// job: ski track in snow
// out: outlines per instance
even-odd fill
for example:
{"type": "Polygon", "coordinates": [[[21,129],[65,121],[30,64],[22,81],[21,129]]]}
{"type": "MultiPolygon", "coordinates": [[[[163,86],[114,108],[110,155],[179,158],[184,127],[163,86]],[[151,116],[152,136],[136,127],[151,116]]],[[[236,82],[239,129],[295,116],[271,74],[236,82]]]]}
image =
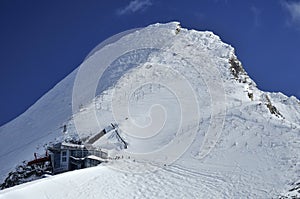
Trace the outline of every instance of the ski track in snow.
{"type": "Polygon", "coordinates": [[[150,167],[156,167],[154,172],[153,170],[147,171],[147,170],[135,172],[135,165],[142,163],[119,160],[112,164],[118,164],[124,167],[130,167],[133,172],[125,172],[116,170],[110,166],[101,166],[63,174],[45,179],[21,185],[12,189],[8,189],[1,192],[0,198],[17,198],[21,196],[26,199],[33,198],[37,196],[41,199],[46,198],[101,198],[150,198],[239,198],[240,195],[246,195],[250,198],[262,198],[261,193],[267,194],[267,190],[263,189],[257,189],[248,185],[249,175],[253,183],[258,183],[266,185],[260,177],[249,173],[241,176],[241,171],[223,173],[213,172],[209,170],[202,170],[200,167],[198,171],[192,171],[188,169],[177,166],[171,166],[159,167],[151,164],[150,167]],[[236,187],[248,187],[236,192],[236,187]]]}

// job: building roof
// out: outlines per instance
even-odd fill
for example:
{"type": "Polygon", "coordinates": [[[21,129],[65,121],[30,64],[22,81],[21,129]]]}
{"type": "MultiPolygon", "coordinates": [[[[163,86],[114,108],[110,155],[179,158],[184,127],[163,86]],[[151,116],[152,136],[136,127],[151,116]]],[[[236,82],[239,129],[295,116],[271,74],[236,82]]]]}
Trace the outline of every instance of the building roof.
{"type": "Polygon", "coordinates": [[[86,146],[77,144],[66,142],[61,142],[63,143],[58,143],[48,147],[48,150],[53,151],[61,151],[63,149],[85,149],[85,147],[86,146]]]}
{"type": "Polygon", "coordinates": [[[94,155],[90,155],[85,158],[90,159],[98,160],[102,162],[107,161],[107,159],[104,159],[94,155]]]}
{"type": "Polygon", "coordinates": [[[63,142],[62,144],[61,142],[61,147],[64,148],[74,148],[79,149],[77,148],[84,149],[85,147],[86,146],[77,144],[71,143],[63,142]]]}

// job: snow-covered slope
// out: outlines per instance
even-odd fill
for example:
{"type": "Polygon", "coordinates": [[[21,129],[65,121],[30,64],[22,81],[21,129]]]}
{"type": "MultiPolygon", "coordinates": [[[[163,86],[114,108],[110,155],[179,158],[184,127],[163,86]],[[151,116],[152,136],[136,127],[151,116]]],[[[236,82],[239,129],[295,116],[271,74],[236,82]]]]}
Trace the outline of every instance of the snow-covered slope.
{"type": "Polygon", "coordinates": [[[37,147],[64,136],[72,136],[77,133],[81,138],[95,134],[112,123],[118,124],[118,132],[128,145],[127,149],[121,146],[119,138],[111,132],[100,139],[93,145],[106,149],[113,160],[98,167],[64,174],[14,187],[0,192],[0,198],[14,198],[21,195],[27,199],[37,195],[41,198],[114,198],[118,197],[171,198],[275,198],[289,189],[289,185],[300,179],[300,101],[294,97],[288,97],[280,93],[269,93],[260,91],[244,70],[234,54],[234,49],[221,41],[219,37],[210,32],[201,32],[179,28],[178,23],[152,25],[129,33],[93,51],[78,69],[73,72],[21,116],[0,128],[1,174],[2,179],[17,163],[30,158],[37,147]],[[68,130],[63,136],[60,128],[64,123],[68,130]],[[65,190],[58,189],[63,183],[65,190]]]}
{"type": "Polygon", "coordinates": [[[62,128],[64,123],[71,117],[72,113],[71,99],[73,83],[76,75],[76,71],[74,71],[41,98],[31,107],[21,115],[12,121],[0,127],[0,182],[2,182],[8,173],[13,170],[15,166],[25,160],[33,160],[33,153],[36,152],[41,154],[45,154],[44,145],[54,140],[62,135],[62,128]]]}

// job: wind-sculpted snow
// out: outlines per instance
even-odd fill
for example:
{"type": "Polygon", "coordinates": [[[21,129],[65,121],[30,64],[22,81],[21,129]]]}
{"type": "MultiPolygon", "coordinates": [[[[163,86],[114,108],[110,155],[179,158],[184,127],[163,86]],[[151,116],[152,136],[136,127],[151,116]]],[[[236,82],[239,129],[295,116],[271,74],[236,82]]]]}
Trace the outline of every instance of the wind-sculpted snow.
{"type": "Polygon", "coordinates": [[[28,198],[38,195],[42,198],[227,198],[275,198],[288,191],[290,184],[294,184],[300,179],[300,149],[299,145],[300,127],[300,101],[294,97],[287,97],[279,93],[268,93],[259,90],[254,82],[243,69],[231,46],[222,42],[219,37],[210,32],[203,32],[183,29],[176,22],[165,24],[155,24],[148,27],[119,34],[99,45],[87,57],[77,70],[46,95],[39,103],[33,106],[34,113],[28,111],[20,118],[1,128],[1,133],[5,140],[11,140],[8,133],[27,125],[24,118],[35,117],[30,122],[39,124],[37,129],[26,127],[32,137],[30,147],[26,147],[24,142],[14,145],[0,146],[4,161],[10,157],[4,154],[14,151],[15,158],[1,170],[2,175],[19,162],[28,158],[36,146],[59,137],[62,130],[58,127],[64,123],[68,127],[64,137],[77,135],[82,138],[93,136],[111,124],[115,125],[118,133],[110,128],[108,133],[93,143],[93,147],[98,147],[108,152],[110,158],[108,163],[95,168],[72,172],[30,183],[0,192],[0,198],[14,198],[20,196],[28,198]],[[59,118],[61,123],[44,121],[45,111],[49,108],[50,118],[59,118]],[[65,88],[69,96],[60,99],[60,93],[65,88]],[[44,136],[50,130],[54,132],[50,137],[44,136]],[[74,112],[70,114],[70,104],[74,112]],[[54,107],[61,112],[56,113],[54,107]],[[43,110],[39,116],[39,109],[43,110]],[[62,191],[61,184],[65,187],[62,191]],[[235,71],[240,69],[244,72],[235,71]],[[66,110],[64,114],[59,113],[66,110]],[[127,144],[125,148],[123,141],[127,144]]]}

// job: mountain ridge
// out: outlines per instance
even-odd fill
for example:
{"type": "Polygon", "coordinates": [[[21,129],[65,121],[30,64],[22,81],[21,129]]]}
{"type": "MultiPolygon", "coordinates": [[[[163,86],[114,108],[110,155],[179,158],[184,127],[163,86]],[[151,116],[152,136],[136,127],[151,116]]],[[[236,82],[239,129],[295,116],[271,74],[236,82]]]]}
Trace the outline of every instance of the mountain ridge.
{"type": "MultiPolygon", "coordinates": [[[[188,90],[179,88],[189,77],[189,82],[198,100],[198,105],[203,112],[198,123],[188,117],[182,129],[191,134],[195,124],[199,127],[192,143],[181,152],[180,158],[168,161],[168,153],[155,163],[162,165],[170,165],[170,169],[175,171],[177,167],[193,172],[205,171],[217,174],[223,180],[227,178],[223,192],[213,188],[215,195],[224,196],[231,191],[230,196],[235,197],[241,196],[266,197],[270,191],[276,196],[285,189],[281,186],[298,181],[299,175],[299,150],[297,145],[299,136],[300,122],[300,101],[294,97],[260,91],[253,80],[248,75],[235,55],[234,50],[231,46],[222,42],[219,37],[210,32],[201,32],[180,28],[178,33],[179,23],[155,24],[121,37],[118,41],[111,43],[95,52],[84,61],[81,67],[90,63],[94,63],[103,48],[112,48],[117,42],[121,42],[125,45],[133,41],[140,41],[136,38],[148,36],[152,34],[157,30],[162,32],[163,39],[166,34],[169,42],[159,53],[151,51],[147,59],[124,73],[121,70],[121,76],[115,84],[110,85],[90,103],[85,104],[80,109],[77,103],[75,115],[71,108],[73,83],[76,82],[76,76],[80,68],[75,70],[18,118],[0,128],[0,132],[4,139],[0,141],[2,162],[0,162],[2,178],[19,162],[30,158],[35,150],[43,150],[42,145],[64,136],[60,128],[66,123],[69,132],[79,130],[76,126],[76,116],[87,117],[95,108],[102,124],[106,125],[114,121],[112,117],[106,115],[113,111],[109,104],[115,100],[115,107],[122,106],[122,101],[115,93],[116,89],[121,88],[120,93],[128,94],[126,85],[133,85],[131,77],[138,77],[139,84],[146,78],[167,84],[176,76],[178,82],[184,82],[180,84],[169,84],[174,90],[178,88],[181,92],[188,90]],[[208,123],[213,119],[217,122],[224,122],[221,132],[211,137],[207,136],[211,127],[208,123]],[[7,141],[14,139],[14,136],[22,138],[22,145],[5,146],[7,141]],[[224,96],[220,93],[222,84],[224,88],[224,96]],[[286,177],[279,177],[275,172],[281,173],[286,177]],[[218,70],[214,70],[206,66],[215,66],[218,70]],[[15,155],[15,159],[7,159],[10,155],[15,155]],[[254,179],[255,183],[249,184],[249,179],[254,179]],[[17,132],[21,128],[23,132],[17,132]],[[38,131],[40,135],[36,136],[38,131]]],[[[133,115],[136,123],[147,124],[149,118],[143,116],[151,103],[156,102],[162,103],[166,109],[172,111],[168,115],[173,123],[179,120],[171,107],[177,103],[171,100],[173,95],[167,94],[170,89],[165,90],[154,84],[143,86],[138,90],[134,90],[133,98],[129,98],[129,104],[137,107],[133,115]],[[155,94],[159,94],[158,102],[155,94]]],[[[132,130],[126,115],[120,112],[120,117],[116,118],[121,128],[126,129],[120,132],[130,143],[127,154],[117,150],[112,153],[119,153],[125,156],[135,156],[131,154],[138,151],[144,155],[134,157],[138,161],[145,161],[144,152],[151,151],[162,144],[167,145],[168,141],[178,135],[171,133],[175,127],[166,125],[162,131],[169,136],[154,138],[150,142],[152,146],[147,146],[132,136],[128,136],[125,130],[132,130]]],[[[98,127],[92,126],[97,124],[86,123],[89,125],[81,128],[86,132],[76,132],[81,136],[95,132],[98,127]]],[[[125,54],[116,60],[123,60],[125,64],[136,62],[136,55],[125,54]]],[[[181,100],[191,101],[193,96],[188,94],[181,96],[181,100]]],[[[187,110],[191,111],[190,106],[185,106],[187,110]]],[[[153,38],[158,41],[162,38],[153,38]]],[[[123,67],[120,61],[118,66],[123,67]]]]}

